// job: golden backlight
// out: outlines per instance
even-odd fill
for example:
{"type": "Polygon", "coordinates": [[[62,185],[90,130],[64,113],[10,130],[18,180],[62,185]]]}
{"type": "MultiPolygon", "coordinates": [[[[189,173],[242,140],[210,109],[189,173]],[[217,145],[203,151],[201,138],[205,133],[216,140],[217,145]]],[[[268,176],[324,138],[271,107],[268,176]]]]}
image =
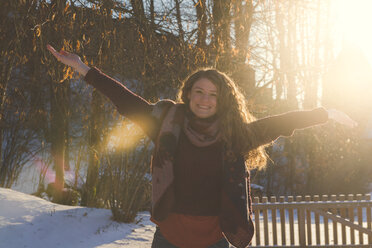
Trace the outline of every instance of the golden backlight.
{"type": "Polygon", "coordinates": [[[372,64],[372,0],[333,0],[333,6],[336,12],[336,39],[340,39],[340,41],[344,41],[352,43],[360,47],[369,61],[370,64],[372,64]]]}
{"type": "Polygon", "coordinates": [[[336,108],[347,113],[355,120],[362,124],[368,121],[372,113],[372,102],[371,98],[372,92],[372,0],[333,0],[333,10],[335,14],[333,22],[335,29],[334,37],[332,37],[335,51],[335,59],[328,67],[323,79],[323,97],[322,104],[330,108],[336,108]]]}

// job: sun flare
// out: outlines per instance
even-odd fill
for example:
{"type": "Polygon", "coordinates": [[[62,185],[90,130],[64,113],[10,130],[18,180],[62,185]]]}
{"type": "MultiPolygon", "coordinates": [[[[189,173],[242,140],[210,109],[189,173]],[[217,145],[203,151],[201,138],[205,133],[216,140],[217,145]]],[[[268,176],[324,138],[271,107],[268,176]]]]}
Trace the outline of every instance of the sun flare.
{"type": "Polygon", "coordinates": [[[323,103],[327,106],[339,109],[347,113],[360,122],[366,122],[370,115],[370,110],[372,106],[370,99],[372,92],[372,34],[370,26],[372,23],[372,0],[333,0],[333,5],[335,30],[333,39],[334,43],[335,59],[329,66],[328,70],[324,77],[323,86],[323,103]]]}
{"type": "Polygon", "coordinates": [[[144,137],[143,133],[139,127],[128,121],[122,121],[121,123],[117,124],[109,134],[108,137],[108,148],[111,149],[120,150],[124,150],[132,147],[137,145],[140,139],[144,137]]]}
{"type": "Polygon", "coordinates": [[[334,1],[334,5],[336,13],[336,31],[337,35],[341,41],[346,41],[354,44],[361,48],[365,54],[371,65],[372,63],[372,30],[371,26],[372,22],[372,0],[338,0],[334,1]]]}

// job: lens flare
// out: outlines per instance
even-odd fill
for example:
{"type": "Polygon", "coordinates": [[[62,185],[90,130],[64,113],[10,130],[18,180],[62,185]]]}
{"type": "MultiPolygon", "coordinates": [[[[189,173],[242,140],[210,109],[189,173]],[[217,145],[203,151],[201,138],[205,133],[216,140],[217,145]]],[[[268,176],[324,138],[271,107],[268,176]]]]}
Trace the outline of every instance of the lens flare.
{"type": "Polygon", "coordinates": [[[109,134],[107,140],[107,147],[110,149],[119,150],[123,150],[131,148],[137,144],[138,144],[139,140],[143,138],[144,136],[143,132],[142,131],[138,126],[127,120],[124,120],[117,124],[116,124],[112,130],[109,134]]]}
{"type": "Polygon", "coordinates": [[[51,168],[51,164],[50,163],[46,163],[41,157],[37,157],[36,159],[35,157],[33,168],[37,171],[39,175],[44,178],[44,181],[45,185],[46,185],[55,181],[55,171],[51,168]]]}

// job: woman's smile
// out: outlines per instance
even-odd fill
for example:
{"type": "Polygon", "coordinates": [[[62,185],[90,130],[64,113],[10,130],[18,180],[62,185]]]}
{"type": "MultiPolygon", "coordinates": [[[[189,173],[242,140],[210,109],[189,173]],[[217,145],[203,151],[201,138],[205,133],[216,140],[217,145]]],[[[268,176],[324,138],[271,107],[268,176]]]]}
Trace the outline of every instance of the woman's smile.
{"type": "Polygon", "coordinates": [[[207,118],[213,116],[217,111],[217,88],[210,80],[205,78],[200,78],[202,79],[197,80],[192,87],[191,91],[188,96],[190,101],[189,105],[191,110],[197,117],[202,118],[207,118]]]}

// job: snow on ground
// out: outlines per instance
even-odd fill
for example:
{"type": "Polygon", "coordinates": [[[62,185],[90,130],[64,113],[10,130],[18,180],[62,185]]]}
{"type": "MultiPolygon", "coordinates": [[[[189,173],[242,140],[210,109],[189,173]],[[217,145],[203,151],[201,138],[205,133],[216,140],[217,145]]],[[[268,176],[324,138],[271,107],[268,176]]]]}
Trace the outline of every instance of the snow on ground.
{"type": "MultiPolygon", "coordinates": [[[[80,207],[65,206],[52,203],[37,197],[22,193],[9,189],[0,188],[0,247],[13,248],[37,248],[41,247],[88,248],[96,247],[103,248],[116,248],[120,247],[137,248],[143,248],[150,247],[155,229],[155,225],[149,220],[150,216],[148,212],[143,212],[138,215],[138,224],[128,224],[118,223],[111,220],[111,210],[80,207]]],[[[270,210],[268,214],[269,219],[268,232],[270,239],[269,243],[272,244],[272,228],[270,210]]],[[[259,232],[262,241],[264,239],[263,220],[263,216],[260,215],[261,226],[259,232]]],[[[295,233],[295,243],[298,244],[298,226],[296,220],[294,225],[295,233]]],[[[333,225],[330,220],[329,224],[330,238],[332,244],[333,242],[333,225]]],[[[287,242],[289,245],[289,223],[286,222],[285,227],[287,242]]],[[[322,233],[321,244],[324,244],[324,226],[322,226],[320,232],[322,233]]],[[[315,240],[315,224],[311,225],[313,240],[315,240]]],[[[347,226],[347,244],[350,240],[350,231],[347,226]]],[[[281,233],[281,226],[277,224],[278,234],[281,233]]],[[[365,244],[368,244],[368,237],[364,234],[365,244]]],[[[339,224],[337,228],[339,233],[341,233],[341,225],[339,224]]],[[[281,244],[281,235],[278,235],[278,243],[281,244]]],[[[366,218],[364,218],[363,226],[367,226],[366,218]]],[[[359,241],[358,232],[356,232],[356,241],[359,241]]],[[[295,211],[293,219],[297,219],[297,214],[295,211]]],[[[280,221],[278,212],[277,215],[277,223],[280,221]]],[[[323,218],[321,217],[319,222],[323,224],[323,218]]],[[[313,215],[311,223],[315,223],[313,215]]],[[[253,245],[257,244],[254,237],[253,245]]],[[[286,213],[286,220],[288,220],[288,213],[286,213]]],[[[341,238],[339,234],[339,243],[341,238]]]]}
{"type": "Polygon", "coordinates": [[[148,212],[139,213],[138,219],[138,224],[122,224],[111,220],[111,210],[66,206],[55,204],[34,196],[29,195],[8,189],[0,188],[0,247],[15,248],[22,247],[26,248],[53,247],[73,248],[86,247],[115,248],[120,247],[140,248],[150,247],[155,229],[155,225],[149,220],[150,217],[148,212]]]}

